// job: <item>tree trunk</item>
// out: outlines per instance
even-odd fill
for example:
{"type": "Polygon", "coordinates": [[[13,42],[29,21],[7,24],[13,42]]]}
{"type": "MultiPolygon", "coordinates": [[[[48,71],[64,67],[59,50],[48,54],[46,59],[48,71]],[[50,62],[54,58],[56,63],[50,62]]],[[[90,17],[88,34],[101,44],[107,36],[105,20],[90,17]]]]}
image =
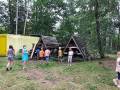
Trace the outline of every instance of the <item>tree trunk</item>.
{"type": "Polygon", "coordinates": [[[9,15],[10,19],[9,32],[10,34],[14,34],[15,33],[14,22],[14,18],[13,14],[12,5],[11,7],[12,1],[10,0],[8,1],[9,9],[9,15]]]}
{"type": "Polygon", "coordinates": [[[95,12],[96,26],[96,31],[98,44],[98,48],[100,56],[100,58],[104,58],[104,54],[102,46],[101,38],[100,33],[100,22],[99,19],[100,19],[99,15],[100,17],[99,12],[99,7],[98,0],[95,0],[95,12]]]}
{"type": "Polygon", "coordinates": [[[117,51],[119,51],[120,49],[120,26],[119,29],[118,35],[117,46],[117,51]]]}
{"type": "MultiPolygon", "coordinates": [[[[119,30],[118,31],[118,36],[117,47],[117,51],[119,51],[120,49],[120,15],[119,10],[120,12],[120,7],[118,6],[118,21],[119,21],[118,24],[119,28],[118,26],[119,30]]],[[[119,6],[120,4],[118,4],[119,6]]]]}

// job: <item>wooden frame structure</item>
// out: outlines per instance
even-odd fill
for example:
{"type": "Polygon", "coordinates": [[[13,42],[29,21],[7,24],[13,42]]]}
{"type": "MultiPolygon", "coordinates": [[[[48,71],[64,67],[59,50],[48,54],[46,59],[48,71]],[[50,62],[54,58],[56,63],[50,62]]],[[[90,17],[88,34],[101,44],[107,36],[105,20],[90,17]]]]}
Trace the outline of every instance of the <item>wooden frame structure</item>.
{"type": "Polygon", "coordinates": [[[59,44],[56,38],[57,37],[47,36],[41,36],[37,44],[36,43],[33,49],[30,57],[33,58],[33,55],[37,47],[41,48],[41,47],[45,49],[47,48],[52,49],[58,48],[59,46],[59,44]]]}
{"type": "Polygon", "coordinates": [[[85,43],[81,40],[81,38],[76,36],[72,36],[68,42],[64,50],[64,52],[65,54],[67,50],[67,52],[69,51],[66,49],[70,48],[75,49],[78,51],[77,55],[81,55],[83,58],[84,59],[88,59],[89,57],[88,51],[87,51],[85,43]]]}
{"type": "Polygon", "coordinates": [[[37,45],[39,45],[39,44],[44,48],[48,48],[52,49],[60,47],[59,46],[59,44],[56,38],[57,37],[47,36],[41,36],[41,38],[38,43],[37,45]]]}

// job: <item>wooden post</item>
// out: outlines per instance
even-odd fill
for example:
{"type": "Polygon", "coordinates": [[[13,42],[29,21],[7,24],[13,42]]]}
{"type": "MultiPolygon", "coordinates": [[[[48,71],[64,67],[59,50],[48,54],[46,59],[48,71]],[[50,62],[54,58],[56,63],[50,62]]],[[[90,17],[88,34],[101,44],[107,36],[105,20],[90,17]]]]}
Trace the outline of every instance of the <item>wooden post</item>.
{"type": "Polygon", "coordinates": [[[30,58],[31,59],[32,59],[35,49],[37,44],[35,44],[32,50],[32,52],[30,58]]]}

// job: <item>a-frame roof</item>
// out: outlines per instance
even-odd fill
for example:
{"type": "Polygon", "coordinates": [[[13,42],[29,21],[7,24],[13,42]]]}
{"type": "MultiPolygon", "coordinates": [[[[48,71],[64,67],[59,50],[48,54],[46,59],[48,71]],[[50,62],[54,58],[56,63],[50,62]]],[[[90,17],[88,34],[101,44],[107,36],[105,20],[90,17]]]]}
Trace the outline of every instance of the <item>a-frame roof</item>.
{"type": "Polygon", "coordinates": [[[65,53],[68,47],[69,49],[69,47],[73,48],[77,48],[81,54],[82,54],[83,58],[87,58],[88,57],[88,53],[86,47],[84,40],[83,42],[82,39],[80,37],[76,36],[72,36],[69,41],[68,44],[67,44],[65,49],[64,50],[65,53]],[[74,47],[70,47],[72,46],[70,45],[72,42],[73,46],[74,47]]]}
{"type": "Polygon", "coordinates": [[[82,41],[80,37],[76,36],[72,36],[68,42],[68,44],[67,44],[65,49],[69,48],[69,45],[72,40],[73,40],[75,45],[78,49],[83,48],[85,47],[85,43],[82,41]]]}
{"type": "Polygon", "coordinates": [[[77,44],[79,48],[84,48],[86,46],[84,41],[79,37],[77,36],[73,36],[72,39],[74,39],[75,43],[77,44]]]}
{"type": "Polygon", "coordinates": [[[41,39],[43,43],[46,47],[46,48],[49,47],[58,47],[59,45],[58,41],[57,41],[56,37],[48,36],[42,36],[41,39]]]}

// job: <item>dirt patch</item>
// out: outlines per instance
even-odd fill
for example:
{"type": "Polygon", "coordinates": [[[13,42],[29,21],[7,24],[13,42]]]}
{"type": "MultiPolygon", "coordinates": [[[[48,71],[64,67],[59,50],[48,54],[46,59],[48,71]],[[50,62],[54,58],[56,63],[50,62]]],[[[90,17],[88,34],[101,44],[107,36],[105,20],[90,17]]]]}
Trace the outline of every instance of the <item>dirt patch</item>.
{"type": "Polygon", "coordinates": [[[28,79],[33,80],[40,80],[44,78],[44,73],[38,70],[34,69],[30,70],[25,71],[25,75],[26,74],[28,79]]]}
{"type": "Polygon", "coordinates": [[[59,79],[57,78],[56,77],[53,73],[52,75],[50,71],[50,73],[43,72],[42,70],[34,69],[29,70],[23,71],[28,80],[34,80],[40,84],[43,84],[41,85],[50,87],[52,86],[53,87],[59,84],[59,79]]]}
{"type": "Polygon", "coordinates": [[[102,67],[111,68],[113,70],[115,70],[116,66],[116,61],[112,60],[108,59],[110,60],[99,61],[99,63],[102,67]]]}

